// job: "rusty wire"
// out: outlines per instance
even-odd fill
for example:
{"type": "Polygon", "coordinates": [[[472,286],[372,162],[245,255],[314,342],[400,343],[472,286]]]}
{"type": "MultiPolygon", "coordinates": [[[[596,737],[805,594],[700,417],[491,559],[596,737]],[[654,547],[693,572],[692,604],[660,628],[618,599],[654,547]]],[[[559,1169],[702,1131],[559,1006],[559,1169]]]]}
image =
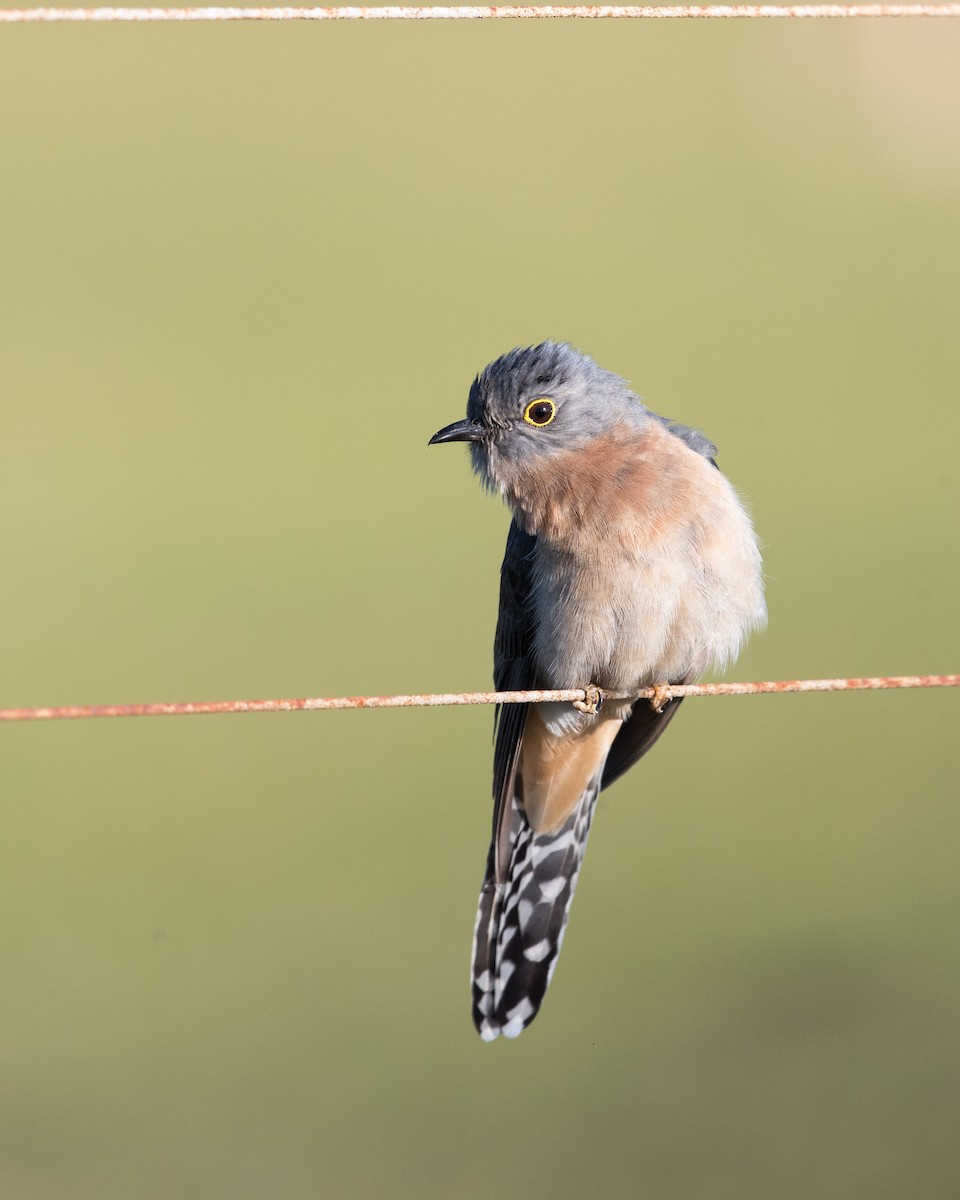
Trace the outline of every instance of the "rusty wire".
{"type": "Polygon", "coordinates": [[[658,685],[627,694],[587,689],[394,695],[376,696],[105,705],[16,708],[0,709],[0,722],[5,722],[145,716],[168,716],[359,709],[553,702],[594,702],[598,699],[649,699],[659,707],[672,698],[689,697],[956,687],[960,686],[960,674],[948,674],[727,683],[696,685],[658,685]]]}
{"type": "Polygon", "coordinates": [[[960,3],[928,3],[908,4],[878,3],[864,4],[726,5],[721,4],[636,6],[608,5],[471,6],[321,7],[254,7],[218,6],[167,8],[159,7],[32,8],[0,9],[0,23],[109,22],[269,21],[420,20],[561,19],[731,19],[752,18],[767,19],[943,17],[960,16],[960,3]]]}

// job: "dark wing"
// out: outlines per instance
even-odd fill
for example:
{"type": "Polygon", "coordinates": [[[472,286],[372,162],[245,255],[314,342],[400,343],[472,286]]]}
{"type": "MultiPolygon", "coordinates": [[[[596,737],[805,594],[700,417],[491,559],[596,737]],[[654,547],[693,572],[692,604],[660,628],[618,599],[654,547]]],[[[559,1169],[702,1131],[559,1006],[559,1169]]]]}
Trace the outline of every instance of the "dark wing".
{"type": "MultiPolygon", "coordinates": [[[[524,824],[517,800],[517,767],[528,705],[501,705],[496,713],[493,793],[494,801],[493,830],[479,902],[474,935],[472,984],[474,1021],[481,1033],[487,1028],[495,997],[495,980],[499,932],[511,857],[524,824]]],[[[494,651],[494,678],[496,690],[525,690],[533,686],[534,672],[531,655],[532,625],[528,604],[535,537],[522,531],[515,521],[510,526],[501,573],[500,604],[494,651]]]]}
{"type": "Polygon", "coordinates": [[[531,585],[532,562],[537,540],[535,536],[523,531],[514,519],[509,530],[501,572],[500,605],[494,648],[494,682],[498,690],[507,690],[511,680],[517,676],[532,677],[533,667],[530,658],[533,630],[528,608],[531,585]]]}
{"type": "MultiPolygon", "coordinates": [[[[494,648],[494,684],[498,691],[528,690],[537,686],[532,655],[533,621],[529,611],[532,565],[536,537],[525,532],[513,520],[509,531],[501,572],[500,605],[494,648]]],[[[500,705],[496,712],[493,791],[494,805],[492,852],[496,852],[496,880],[503,883],[507,834],[503,828],[508,818],[518,758],[527,711],[526,704],[500,705]]]]}
{"type": "Polygon", "coordinates": [[[648,751],[663,732],[679,707],[683,697],[670,700],[659,714],[648,700],[638,700],[613,742],[604,767],[601,785],[601,789],[606,788],[624,773],[648,751]]]}

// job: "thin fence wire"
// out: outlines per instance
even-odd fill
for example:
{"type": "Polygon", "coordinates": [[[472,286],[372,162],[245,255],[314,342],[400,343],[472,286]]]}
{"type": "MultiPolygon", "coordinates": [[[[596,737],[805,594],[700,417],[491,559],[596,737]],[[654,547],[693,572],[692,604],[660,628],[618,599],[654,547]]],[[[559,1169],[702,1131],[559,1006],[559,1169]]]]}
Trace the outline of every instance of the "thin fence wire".
{"type": "Polygon", "coordinates": [[[612,19],[834,19],[863,18],[960,17],[960,3],[927,3],[909,4],[877,3],[867,4],[724,5],[720,4],[636,6],[610,5],[467,6],[325,7],[255,7],[217,6],[168,8],[156,7],[125,7],[0,9],[0,23],[260,21],[435,20],[612,19]]]}
{"type": "Polygon", "coordinates": [[[275,712],[556,702],[576,702],[594,706],[601,700],[647,699],[659,709],[672,698],[691,697],[960,687],[960,674],[947,674],[723,683],[694,685],[657,685],[629,693],[609,692],[594,688],[557,690],[423,694],[346,697],[46,707],[0,709],[0,722],[12,722],[145,716],[172,716],[275,712]]]}

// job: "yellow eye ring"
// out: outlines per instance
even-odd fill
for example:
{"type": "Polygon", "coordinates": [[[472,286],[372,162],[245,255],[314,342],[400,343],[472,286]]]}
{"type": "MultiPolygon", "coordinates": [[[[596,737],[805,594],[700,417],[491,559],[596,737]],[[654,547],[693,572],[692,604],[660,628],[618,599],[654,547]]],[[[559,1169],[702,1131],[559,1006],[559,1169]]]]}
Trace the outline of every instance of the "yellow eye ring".
{"type": "Polygon", "coordinates": [[[523,420],[534,427],[541,428],[547,426],[553,421],[556,414],[556,405],[552,400],[546,397],[540,397],[531,401],[526,407],[523,414],[523,420]]]}

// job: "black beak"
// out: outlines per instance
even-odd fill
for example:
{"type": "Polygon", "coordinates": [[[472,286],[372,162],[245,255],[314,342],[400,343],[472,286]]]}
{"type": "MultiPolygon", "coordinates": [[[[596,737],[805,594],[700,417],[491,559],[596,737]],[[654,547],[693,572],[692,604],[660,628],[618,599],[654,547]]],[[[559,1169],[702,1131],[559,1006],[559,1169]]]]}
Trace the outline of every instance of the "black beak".
{"type": "Polygon", "coordinates": [[[478,442],[484,440],[487,435],[487,430],[481,423],[471,420],[465,419],[446,426],[433,435],[429,441],[428,445],[457,441],[478,442]]]}

